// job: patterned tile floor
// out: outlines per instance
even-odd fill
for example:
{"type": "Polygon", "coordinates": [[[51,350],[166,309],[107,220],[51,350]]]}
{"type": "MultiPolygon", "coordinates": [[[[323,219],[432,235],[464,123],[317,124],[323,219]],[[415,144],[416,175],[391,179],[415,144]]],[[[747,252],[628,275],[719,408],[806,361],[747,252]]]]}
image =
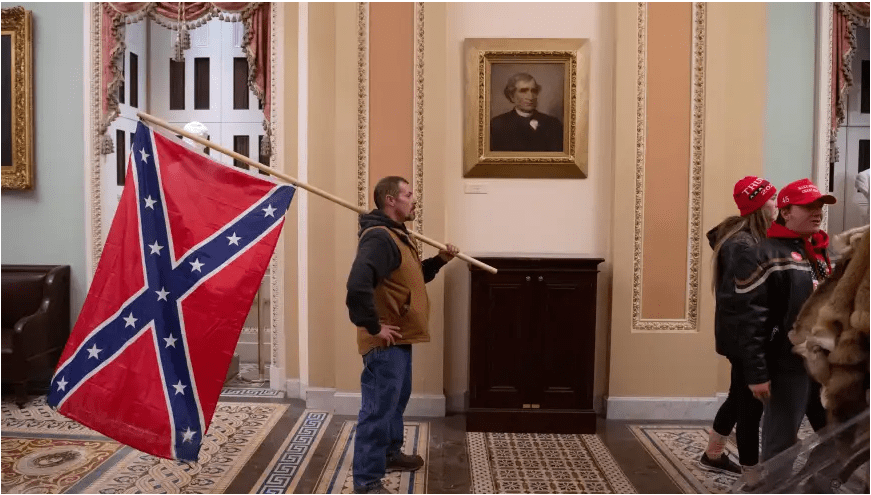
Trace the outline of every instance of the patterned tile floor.
{"type": "MultiPolygon", "coordinates": [[[[212,486],[190,485],[197,479],[205,479],[189,471],[168,469],[160,464],[136,458],[136,452],[109,442],[104,437],[83,428],[76,428],[54,417],[52,411],[41,408],[24,413],[11,403],[3,403],[3,493],[25,489],[21,475],[46,463],[65,463],[75,475],[68,479],[46,478],[43,485],[27,485],[28,490],[46,493],[106,491],[150,492],[169,491],[214,493],[318,493],[318,484],[331,461],[337,444],[350,441],[346,426],[357,419],[351,416],[334,416],[323,412],[306,410],[302,401],[280,397],[222,397],[221,402],[230,406],[254,403],[284,407],[270,422],[269,432],[242,456],[224,460],[223,472],[230,475],[212,486]],[[137,476],[127,480],[123,470],[108,478],[99,476],[120,469],[122,465],[156,474],[160,487],[137,476]],[[36,427],[40,435],[24,435],[21,430],[36,427]],[[37,448],[44,449],[41,456],[32,455],[37,448]],[[51,440],[50,445],[37,443],[41,439],[51,440]],[[51,447],[62,447],[57,453],[51,447]]],[[[513,439],[494,436],[491,440],[499,455],[490,458],[490,469],[500,471],[493,490],[524,492],[548,491],[629,492],[633,489],[639,493],[675,493],[683,491],[630,430],[631,423],[599,419],[596,435],[589,435],[539,442],[539,458],[523,451],[525,438],[516,435],[513,439]],[[569,472],[556,472],[569,467],[594,473],[596,478],[579,483],[569,472]],[[553,460],[571,461],[555,466],[553,460]],[[559,450],[559,456],[546,456],[559,450]]],[[[468,446],[464,415],[451,415],[441,418],[407,418],[409,424],[416,422],[427,429],[427,461],[424,485],[408,486],[406,491],[436,493],[470,493],[483,490],[475,487],[473,470],[481,461],[468,446]]],[[[347,470],[336,475],[347,480],[347,470]]],[[[483,442],[484,434],[472,434],[483,442]]]]}
{"type": "Polygon", "coordinates": [[[596,434],[551,434],[467,432],[472,473],[472,493],[636,493],[635,489],[596,434]]]}

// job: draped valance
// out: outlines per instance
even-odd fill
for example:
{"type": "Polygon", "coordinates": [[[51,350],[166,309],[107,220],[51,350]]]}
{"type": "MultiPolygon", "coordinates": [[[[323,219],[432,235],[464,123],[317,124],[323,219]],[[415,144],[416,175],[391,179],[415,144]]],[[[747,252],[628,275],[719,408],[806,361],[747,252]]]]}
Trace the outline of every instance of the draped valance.
{"type": "Polygon", "coordinates": [[[102,103],[101,146],[102,153],[107,154],[114,152],[111,139],[106,133],[109,126],[119,114],[118,86],[123,82],[123,60],[125,49],[125,26],[147,18],[164,27],[178,32],[176,53],[177,58],[181,58],[183,50],[189,48],[189,31],[202,25],[214,18],[229,22],[243,22],[244,32],[241,46],[247,57],[249,70],[248,83],[251,90],[263,103],[264,125],[268,139],[263,139],[261,153],[265,156],[269,156],[269,118],[271,105],[270,82],[271,75],[270,56],[270,2],[104,2],[101,6],[102,16],[102,33],[101,99],[102,103]]]}

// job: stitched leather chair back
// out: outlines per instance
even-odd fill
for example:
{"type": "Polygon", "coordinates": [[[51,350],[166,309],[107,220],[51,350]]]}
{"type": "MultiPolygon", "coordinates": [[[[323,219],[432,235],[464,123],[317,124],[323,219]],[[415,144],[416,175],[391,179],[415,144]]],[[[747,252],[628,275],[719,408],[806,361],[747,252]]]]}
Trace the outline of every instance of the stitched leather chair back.
{"type": "Polygon", "coordinates": [[[4,268],[2,275],[2,328],[12,328],[18,320],[25,316],[31,315],[37,311],[42,301],[44,284],[47,273],[43,271],[11,271],[4,268]]]}

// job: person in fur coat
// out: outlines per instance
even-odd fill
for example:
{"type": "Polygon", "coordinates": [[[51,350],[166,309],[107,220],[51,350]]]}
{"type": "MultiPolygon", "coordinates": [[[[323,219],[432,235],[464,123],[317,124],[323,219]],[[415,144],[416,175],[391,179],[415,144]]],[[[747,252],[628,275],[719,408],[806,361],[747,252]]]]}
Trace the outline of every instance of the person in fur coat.
{"type": "Polygon", "coordinates": [[[833,240],[833,250],[840,255],[833,276],[819,287],[803,306],[789,337],[796,353],[802,356],[811,377],[822,385],[821,400],[828,413],[829,422],[833,424],[843,423],[868,408],[869,374],[869,294],[869,225],[844,232],[833,240]]]}

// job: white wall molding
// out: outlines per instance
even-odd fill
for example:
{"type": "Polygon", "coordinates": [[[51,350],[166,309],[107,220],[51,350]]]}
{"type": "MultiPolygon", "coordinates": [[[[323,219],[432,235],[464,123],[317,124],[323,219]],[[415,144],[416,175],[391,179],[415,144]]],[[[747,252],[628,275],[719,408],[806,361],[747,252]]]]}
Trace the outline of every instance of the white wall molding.
{"type": "MultiPolygon", "coordinates": [[[[329,411],[336,415],[356,416],[359,412],[362,401],[360,392],[339,392],[331,388],[306,388],[304,397],[307,409],[313,409],[329,411]]],[[[412,394],[404,414],[407,417],[445,417],[446,401],[444,394],[412,394]]],[[[292,398],[290,380],[288,379],[288,398],[292,398]]]]}
{"type": "Polygon", "coordinates": [[[606,418],[610,420],[712,420],[727,394],[719,393],[712,397],[610,397],[606,399],[607,409],[606,418]]]}
{"type": "MultiPolygon", "coordinates": [[[[297,378],[291,378],[285,380],[285,386],[286,398],[291,399],[297,399],[301,398],[300,394],[301,390],[300,385],[300,380],[297,378]]],[[[270,379],[276,381],[274,383],[284,378],[284,369],[270,368],[270,379]]]]}

